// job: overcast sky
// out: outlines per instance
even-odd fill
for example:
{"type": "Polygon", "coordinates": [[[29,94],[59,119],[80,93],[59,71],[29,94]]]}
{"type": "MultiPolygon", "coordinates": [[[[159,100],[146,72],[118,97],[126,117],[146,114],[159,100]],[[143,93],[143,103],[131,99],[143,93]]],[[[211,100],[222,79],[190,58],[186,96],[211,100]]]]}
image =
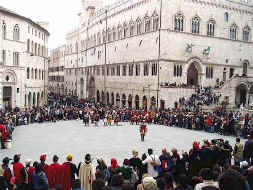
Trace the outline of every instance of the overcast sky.
{"type": "MultiPolygon", "coordinates": [[[[49,47],[51,49],[57,47],[65,43],[65,36],[68,31],[70,31],[78,26],[78,14],[81,10],[81,0],[0,0],[0,5],[8,9],[16,12],[21,15],[29,18],[36,22],[39,21],[46,21],[50,23],[49,31],[51,35],[50,34],[49,47]]],[[[117,0],[104,0],[105,4],[111,3],[117,0]]]]}

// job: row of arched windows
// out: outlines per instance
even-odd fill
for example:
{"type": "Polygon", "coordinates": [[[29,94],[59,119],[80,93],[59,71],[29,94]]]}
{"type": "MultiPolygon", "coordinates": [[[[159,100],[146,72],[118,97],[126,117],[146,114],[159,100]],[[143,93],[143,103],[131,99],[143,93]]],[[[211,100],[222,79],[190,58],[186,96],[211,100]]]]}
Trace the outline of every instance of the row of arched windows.
{"type": "MultiPolygon", "coordinates": [[[[160,23],[159,22],[159,17],[158,15],[155,11],[150,18],[147,14],[143,19],[139,17],[135,20],[132,19],[128,22],[125,21],[123,24],[119,24],[116,26],[108,27],[106,32],[106,29],[103,29],[103,31],[88,36],[88,39],[85,40],[81,40],[81,48],[83,51],[85,47],[85,43],[87,43],[87,46],[90,47],[102,44],[102,43],[109,42],[122,39],[136,35],[138,35],[152,31],[157,31],[159,28],[160,23]]],[[[66,47],[66,53],[70,54],[76,52],[78,48],[78,44],[76,41],[75,45],[70,44],[70,45],[66,47]]]]}
{"type": "MultiPolygon", "coordinates": [[[[20,40],[20,29],[18,24],[16,24],[13,29],[13,40],[18,41],[20,40]]],[[[2,27],[2,38],[5,39],[7,38],[7,26],[5,22],[3,20],[2,27]]]]}
{"type": "Polygon", "coordinates": [[[31,41],[30,40],[29,38],[27,41],[27,52],[32,53],[36,56],[36,55],[40,56],[44,56],[46,55],[46,51],[47,51],[45,47],[46,46],[43,46],[35,42],[31,41]]]}
{"type": "MultiPolygon", "coordinates": [[[[184,29],[185,18],[183,14],[181,13],[179,13],[174,16],[174,30],[177,31],[182,32],[186,29],[184,29]]],[[[196,34],[200,34],[200,25],[201,21],[200,17],[196,15],[191,20],[191,33],[196,34]]],[[[238,35],[239,27],[234,23],[230,26],[229,31],[229,38],[232,40],[239,40],[238,35]]],[[[215,36],[215,29],[216,21],[213,19],[209,19],[207,23],[207,27],[206,34],[209,36],[215,36]]],[[[249,41],[250,39],[250,28],[247,24],[242,30],[242,40],[245,41],[249,41]]]]}
{"type": "Polygon", "coordinates": [[[156,98],[153,96],[152,96],[149,101],[148,98],[145,96],[141,97],[143,98],[141,100],[139,95],[135,95],[133,98],[133,95],[129,94],[128,96],[124,94],[120,95],[119,93],[115,93],[113,92],[111,93],[97,90],[96,97],[96,101],[107,105],[113,105],[119,107],[127,107],[139,109],[147,109],[148,104],[148,100],[149,102],[150,107],[156,107],[156,98]]]}
{"type": "Polygon", "coordinates": [[[37,69],[31,68],[32,69],[28,68],[27,69],[27,79],[43,80],[44,80],[44,70],[37,69]]]}

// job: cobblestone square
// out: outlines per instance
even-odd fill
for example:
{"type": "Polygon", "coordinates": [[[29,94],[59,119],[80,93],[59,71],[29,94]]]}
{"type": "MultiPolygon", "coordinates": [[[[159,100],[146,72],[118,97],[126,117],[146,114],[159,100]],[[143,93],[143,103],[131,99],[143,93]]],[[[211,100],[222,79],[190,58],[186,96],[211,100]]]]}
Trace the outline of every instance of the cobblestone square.
{"type": "Polygon", "coordinates": [[[155,125],[148,125],[148,132],[144,142],[141,142],[139,134],[139,127],[128,123],[120,123],[120,126],[104,127],[102,122],[100,122],[98,127],[90,124],[90,127],[85,127],[80,120],[78,121],[62,121],[55,123],[50,123],[34,124],[27,126],[21,126],[16,128],[13,135],[13,140],[12,149],[0,151],[0,157],[8,156],[12,158],[14,154],[18,153],[22,154],[21,158],[23,162],[27,157],[33,160],[38,160],[41,153],[47,153],[48,157],[47,162],[51,164],[53,155],[56,154],[60,156],[60,162],[64,162],[66,153],[72,153],[74,157],[73,163],[78,163],[83,160],[86,153],[90,153],[94,157],[103,157],[109,165],[109,160],[114,157],[117,158],[120,164],[123,162],[124,158],[131,158],[131,150],[135,149],[139,151],[140,157],[149,148],[153,148],[156,154],[160,155],[160,151],[165,147],[169,150],[174,147],[177,147],[180,153],[183,150],[189,151],[194,140],[202,141],[204,139],[223,138],[230,141],[230,142],[234,147],[235,137],[224,137],[216,134],[212,134],[204,132],[188,130],[174,127],[170,127],[155,125]]]}

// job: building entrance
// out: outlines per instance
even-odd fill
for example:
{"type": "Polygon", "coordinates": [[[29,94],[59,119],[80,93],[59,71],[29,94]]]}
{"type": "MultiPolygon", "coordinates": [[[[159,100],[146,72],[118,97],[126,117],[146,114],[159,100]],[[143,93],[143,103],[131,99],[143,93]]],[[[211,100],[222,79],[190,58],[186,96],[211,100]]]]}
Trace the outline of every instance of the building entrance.
{"type": "Polygon", "coordinates": [[[8,86],[6,87],[5,85],[3,88],[3,105],[4,109],[9,110],[13,109],[12,108],[12,87],[8,86]]]}
{"type": "Polygon", "coordinates": [[[199,82],[198,79],[198,71],[194,63],[193,63],[189,66],[187,74],[187,85],[191,86],[195,86],[199,85],[198,82],[199,82]]]}

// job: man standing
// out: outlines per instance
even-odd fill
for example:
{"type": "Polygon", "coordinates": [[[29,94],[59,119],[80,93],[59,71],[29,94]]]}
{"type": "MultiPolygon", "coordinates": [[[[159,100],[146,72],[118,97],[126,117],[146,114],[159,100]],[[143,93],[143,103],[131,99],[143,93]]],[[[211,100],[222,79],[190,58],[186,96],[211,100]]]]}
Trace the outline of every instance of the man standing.
{"type": "Polygon", "coordinates": [[[234,161],[235,165],[240,166],[240,163],[243,159],[243,145],[244,144],[240,143],[240,138],[236,138],[236,143],[234,147],[233,153],[234,157],[234,161]]]}
{"type": "Polygon", "coordinates": [[[144,139],[147,129],[145,122],[146,121],[143,121],[140,127],[140,130],[141,140],[143,143],[144,139]]]}
{"type": "Polygon", "coordinates": [[[145,164],[149,164],[147,166],[148,174],[153,177],[156,178],[158,175],[159,174],[157,170],[158,170],[158,168],[161,164],[159,157],[160,156],[158,156],[154,154],[153,155],[153,151],[150,147],[148,150],[148,155],[146,159],[141,163],[145,164]]]}
{"type": "Polygon", "coordinates": [[[73,182],[75,181],[75,174],[77,174],[77,169],[76,165],[72,163],[72,158],[73,158],[72,154],[67,154],[66,158],[67,160],[68,161],[62,164],[61,175],[62,179],[61,177],[62,185],[62,190],[71,190],[73,182]]]}
{"type": "Polygon", "coordinates": [[[14,176],[16,179],[16,184],[18,187],[21,186],[24,181],[25,176],[22,176],[23,172],[22,172],[24,168],[23,164],[20,162],[20,158],[21,154],[18,154],[14,155],[14,157],[13,161],[15,161],[11,164],[13,164],[13,172],[14,176]]]}
{"type": "Polygon", "coordinates": [[[52,163],[49,167],[49,176],[48,180],[50,188],[54,188],[57,186],[55,185],[60,185],[61,183],[61,177],[60,179],[61,171],[61,166],[58,162],[59,159],[57,155],[54,155],[53,158],[53,165],[52,163]]]}
{"type": "Polygon", "coordinates": [[[48,172],[49,168],[49,166],[50,165],[46,164],[46,155],[44,152],[40,157],[40,159],[42,167],[43,172],[45,173],[47,178],[49,178],[49,170],[48,172]]]}
{"type": "Polygon", "coordinates": [[[91,162],[91,158],[90,154],[86,154],[85,158],[85,162],[84,162],[80,164],[79,174],[79,178],[81,183],[81,187],[86,190],[92,190],[92,183],[95,178],[95,177],[92,167],[91,162]]]}
{"type": "Polygon", "coordinates": [[[11,186],[11,181],[12,173],[10,168],[9,167],[9,162],[11,159],[7,157],[6,156],[3,160],[3,163],[1,168],[0,169],[0,174],[2,174],[4,178],[7,183],[8,188],[11,189],[12,185],[11,186]]]}
{"type": "Polygon", "coordinates": [[[252,165],[253,163],[253,134],[249,134],[251,135],[248,135],[248,139],[245,143],[244,148],[244,153],[243,151],[244,157],[244,159],[249,163],[247,164],[252,165]]]}

